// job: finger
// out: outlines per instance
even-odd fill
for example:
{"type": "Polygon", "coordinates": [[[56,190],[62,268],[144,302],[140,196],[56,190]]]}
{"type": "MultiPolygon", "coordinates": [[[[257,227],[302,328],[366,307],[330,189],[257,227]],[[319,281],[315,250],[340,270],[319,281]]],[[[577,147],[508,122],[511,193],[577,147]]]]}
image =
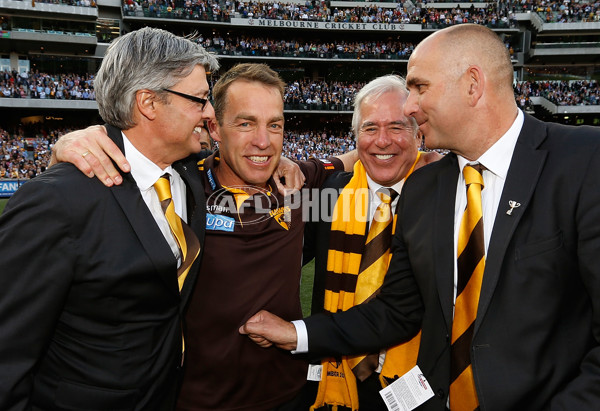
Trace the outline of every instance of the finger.
{"type": "Polygon", "coordinates": [[[63,136],[56,142],[52,150],[52,165],[61,162],[68,162],[73,164],[88,177],[94,177],[93,171],[83,154],[89,155],[89,151],[85,147],[79,140],[73,140],[68,137],[63,136]]]}
{"type": "Polygon", "coordinates": [[[280,176],[274,173],[273,178],[278,191],[281,195],[285,196],[289,194],[287,191],[286,187],[281,183],[280,176]]]}
{"type": "Polygon", "coordinates": [[[285,195],[290,195],[295,193],[299,191],[304,185],[305,178],[304,178],[303,174],[296,173],[292,173],[292,177],[287,176],[285,181],[285,185],[283,185],[283,190],[285,191],[285,195]]]}
{"type": "Polygon", "coordinates": [[[295,176],[295,180],[294,178],[295,183],[294,187],[298,190],[302,189],[306,181],[306,178],[304,174],[302,173],[296,173],[295,176]]]}
{"type": "Polygon", "coordinates": [[[248,335],[252,334],[256,335],[260,332],[258,323],[256,319],[250,318],[247,322],[239,327],[239,333],[242,334],[248,335]]]}
{"type": "Polygon", "coordinates": [[[116,145],[107,135],[105,129],[101,126],[95,126],[91,137],[87,140],[88,144],[87,149],[93,154],[86,156],[86,159],[96,175],[106,185],[110,187],[113,183],[117,185],[122,184],[122,177],[115,166],[115,162],[123,172],[130,172],[130,166],[122,152],[116,145]]]}
{"type": "Polygon", "coordinates": [[[253,334],[249,334],[249,338],[254,342],[261,347],[266,348],[270,347],[273,345],[270,341],[259,335],[253,334]]]}
{"type": "Polygon", "coordinates": [[[292,173],[292,176],[288,189],[300,190],[304,185],[306,180],[304,173],[302,173],[298,166],[298,168],[293,171],[296,171],[292,173]]]}
{"type": "Polygon", "coordinates": [[[118,183],[114,180],[117,180],[121,178],[117,171],[108,157],[101,151],[96,151],[93,149],[88,150],[89,154],[83,157],[94,174],[94,175],[108,187],[118,183]],[[116,173],[118,179],[113,178],[116,173]]]}
{"type": "Polygon", "coordinates": [[[91,178],[95,176],[93,169],[85,158],[86,156],[91,155],[88,153],[85,157],[81,153],[87,152],[84,150],[70,150],[64,153],[64,161],[69,162],[73,164],[82,172],[87,176],[91,178]]]}
{"type": "Polygon", "coordinates": [[[78,130],[67,134],[61,137],[56,143],[53,150],[53,154],[59,162],[65,161],[72,163],[85,174],[89,177],[97,177],[106,185],[110,187],[114,184],[120,184],[122,179],[109,158],[104,153],[105,149],[112,153],[122,165],[124,157],[121,153],[115,155],[115,151],[119,151],[117,147],[107,135],[103,126],[91,126],[83,130],[78,130]]]}
{"type": "MultiPolygon", "coordinates": [[[[117,164],[121,171],[126,172],[130,172],[131,168],[123,152],[119,148],[111,139],[104,135],[98,142],[104,153],[108,156],[107,162],[109,157],[117,164]]],[[[98,159],[104,164],[105,162],[104,158],[102,157],[98,159]]],[[[114,168],[111,162],[111,168],[114,168]]]]}

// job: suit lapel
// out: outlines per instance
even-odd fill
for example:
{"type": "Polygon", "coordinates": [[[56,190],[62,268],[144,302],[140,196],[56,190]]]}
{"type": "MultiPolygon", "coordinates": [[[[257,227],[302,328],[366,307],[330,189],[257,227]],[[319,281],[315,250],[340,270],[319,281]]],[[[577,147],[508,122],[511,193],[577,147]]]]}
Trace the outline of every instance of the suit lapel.
{"type": "Polygon", "coordinates": [[[200,242],[200,252],[188,274],[181,292],[182,303],[181,307],[184,308],[190,296],[194,285],[197,280],[200,263],[204,247],[204,243],[206,216],[206,202],[204,190],[194,157],[194,155],[174,164],[174,166],[186,183],[186,196],[190,201],[187,202],[188,206],[188,224],[197,236],[200,242]]]}
{"type": "Polygon", "coordinates": [[[435,270],[436,280],[441,307],[449,330],[451,329],[453,314],[454,282],[454,207],[456,195],[456,189],[459,170],[455,154],[448,154],[446,159],[439,161],[447,161],[446,167],[438,174],[437,211],[434,232],[435,255],[436,261],[435,270]]]}
{"type": "Polygon", "coordinates": [[[476,334],[488,308],[498,281],[508,245],[522,217],[528,208],[547,155],[546,151],[537,148],[546,136],[545,126],[540,122],[526,115],[524,124],[516,144],[497,212],[488,249],[487,257],[474,332],[476,334]],[[509,201],[516,201],[522,205],[514,209],[510,215],[506,213],[510,209],[509,201]]]}
{"type": "MultiPolygon", "coordinates": [[[[139,240],[146,252],[148,257],[153,263],[156,269],[157,274],[161,276],[170,292],[179,295],[178,285],[176,279],[176,260],[147,206],[142,198],[138,187],[131,174],[125,174],[121,185],[112,187],[111,191],[129,221],[139,240]]],[[[114,141],[122,152],[124,152],[123,141],[121,135],[121,131],[113,127],[107,125],[106,127],[110,138],[114,141]]]]}

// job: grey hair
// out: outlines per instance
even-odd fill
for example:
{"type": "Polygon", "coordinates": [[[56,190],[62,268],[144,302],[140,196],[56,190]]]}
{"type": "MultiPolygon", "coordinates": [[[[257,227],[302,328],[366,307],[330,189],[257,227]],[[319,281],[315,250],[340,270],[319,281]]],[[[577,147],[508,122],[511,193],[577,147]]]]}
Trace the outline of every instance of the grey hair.
{"type": "Polygon", "coordinates": [[[165,30],[146,27],[122,36],[113,41],[109,47],[94,81],[99,112],[105,122],[118,128],[126,130],[135,126],[133,111],[137,91],[146,89],[162,93],[162,89],[171,87],[190,74],[197,65],[202,65],[207,72],[217,70],[219,66],[216,58],[199,45],[190,39],[177,36],[165,30]]]}
{"type": "MultiPolygon", "coordinates": [[[[405,98],[408,97],[408,91],[406,87],[406,83],[404,78],[397,75],[391,74],[376,78],[365,85],[355,96],[354,103],[354,107],[352,119],[352,129],[356,139],[358,137],[358,133],[360,128],[360,124],[362,120],[361,105],[364,100],[368,98],[378,98],[384,94],[390,92],[394,92],[404,96],[405,98]]],[[[409,121],[415,137],[417,136],[418,130],[418,125],[416,121],[413,117],[409,117],[409,121]]]]}

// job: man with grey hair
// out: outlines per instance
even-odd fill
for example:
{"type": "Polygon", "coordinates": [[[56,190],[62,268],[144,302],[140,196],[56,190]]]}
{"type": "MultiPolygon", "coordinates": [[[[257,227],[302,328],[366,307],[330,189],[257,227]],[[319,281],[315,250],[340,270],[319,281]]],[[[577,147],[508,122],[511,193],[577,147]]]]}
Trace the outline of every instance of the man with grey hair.
{"type": "Polygon", "coordinates": [[[0,220],[1,273],[0,318],[0,410],[46,409],[61,410],[168,410],[174,407],[180,371],[186,347],[182,335],[183,309],[198,271],[198,258],[204,234],[205,200],[193,160],[182,160],[201,149],[198,129],[215,114],[208,100],[209,88],[205,73],[219,68],[216,59],[191,40],[175,36],[163,30],[145,28],[117,38],[108,49],[95,81],[100,114],[106,122],[109,136],[124,153],[131,167],[120,186],[106,187],[99,180],[87,178],[71,164],[61,163],[21,187],[9,202],[0,220]]]}
{"type": "MultiPolygon", "coordinates": [[[[340,196],[330,205],[332,221],[308,224],[306,228],[304,254],[305,262],[315,256],[315,276],[313,292],[312,312],[333,312],[345,310],[373,297],[383,280],[389,263],[389,256],[378,255],[371,257],[375,232],[381,233],[388,245],[393,235],[393,224],[387,224],[382,233],[379,224],[372,223],[382,202],[382,196],[392,196],[391,207],[393,211],[405,180],[414,170],[440,158],[438,153],[424,153],[419,151],[418,127],[414,119],[404,115],[403,109],[408,93],[404,79],[396,75],[387,75],[375,79],[365,85],[355,97],[352,128],[357,140],[358,161],[354,166],[354,171],[336,173],[327,180],[322,188],[339,190],[340,196]],[[361,256],[360,260],[346,266],[338,263],[341,255],[350,255],[352,252],[361,256]],[[359,210],[365,203],[369,212],[362,216],[359,210]],[[351,216],[351,220],[345,221],[344,216],[351,216]]],[[[397,375],[401,375],[415,365],[419,342],[417,336],[410,342],[391,348],[386,351],[351,357],[345,356],[339,361],[328,359],[321,362],[323,379],[319,384],[315,406],[342,405],[352,410],[361,410],[386,409],[378,391],[397,375]]]]}

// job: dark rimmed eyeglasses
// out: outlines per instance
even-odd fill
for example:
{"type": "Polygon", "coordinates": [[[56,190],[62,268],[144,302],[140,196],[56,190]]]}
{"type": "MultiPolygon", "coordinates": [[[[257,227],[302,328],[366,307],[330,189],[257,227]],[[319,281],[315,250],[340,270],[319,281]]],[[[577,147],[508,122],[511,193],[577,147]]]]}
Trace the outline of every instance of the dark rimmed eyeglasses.
{"type": "Polygon", "coordinates": [[[165,88],[162,90],[179,96],[187,99],[196,103],[200,105],[200,109],[203,110],[208,102],[208,99],[198,97],[190,95],[176,91],[169,89],[165,88]]]}

